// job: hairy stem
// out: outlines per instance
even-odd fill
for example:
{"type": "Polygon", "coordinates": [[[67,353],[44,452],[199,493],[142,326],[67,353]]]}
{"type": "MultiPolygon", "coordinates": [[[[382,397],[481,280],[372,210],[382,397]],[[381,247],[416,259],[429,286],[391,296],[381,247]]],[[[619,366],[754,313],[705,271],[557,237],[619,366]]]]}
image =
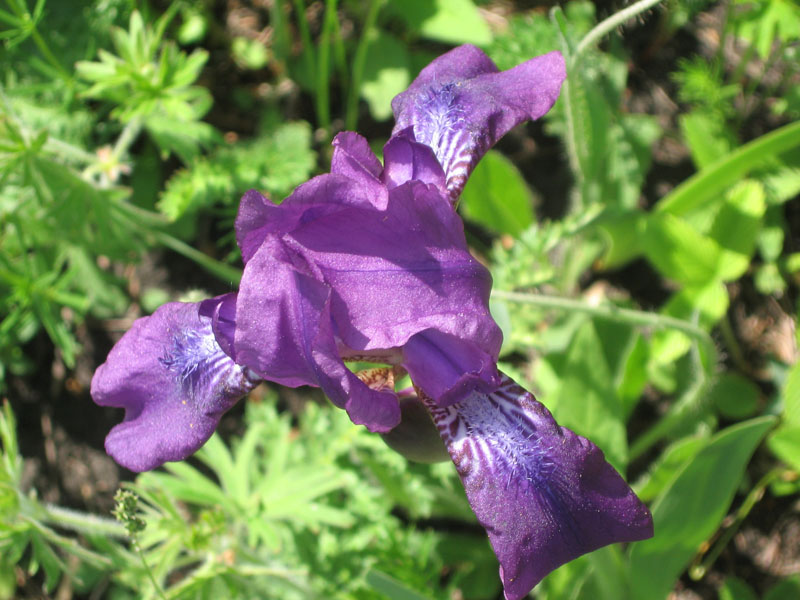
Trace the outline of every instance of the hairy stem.
{"type": "Polygon", "coordinates": [[[495,299],[528,304],[550,309],[560,310],[564,312],[578,312],[632,325],[651,327],[657,329],[671,329],[679,331],[700,343],[715,355],[716,351],[713,341],[707,332],[694,323],[660,314],[623,308],[611,304],[591,305],[579,300],[561,297],[538,294],[500,290],[493,290],[492,295],[495,299]]]}
{"type": "Polygon", "coordinates": [[[41,507],[43,511],[43,520],[52,525],[84,534],[109,536],[123,538],[127,535],[124,527],[115,520],[50,504],[46,504],[41,507]]]}
{"type": "Polygon", "coordinates": [[[662,1],[663,0],[639,0],[639,1],[616,13],[607,18],[590,30],[579,43],[571,57],[570,65],[574,67],[579,59],[580,55],[606,35],[621,25],[629,19],[634,17],[662,1]]]}

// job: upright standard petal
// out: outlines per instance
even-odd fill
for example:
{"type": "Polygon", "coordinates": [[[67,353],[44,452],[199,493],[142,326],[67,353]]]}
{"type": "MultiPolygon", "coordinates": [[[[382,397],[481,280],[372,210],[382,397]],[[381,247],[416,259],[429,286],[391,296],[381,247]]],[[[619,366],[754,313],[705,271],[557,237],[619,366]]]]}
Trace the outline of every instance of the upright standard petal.
{"type": "Polygon", "coordinates": [[[321,387],[332,402],[347,411],[354,423],[364,425],[372,431],[386,432],[400,422],[400,412],[395,393],[371,389],[358,379],[345,365],[338,351],[331,314],[331,287],[317,277],[316,268],[287,241],[269,237],[246,265],[236,305],[236,329],[234,345],[237,360],[250,368],[262,378],[292,387],[307,385],[321,387]]]}
{"type": "Polygon", "coordinates": [[[443,168],[451,198],[457,200],[471,172],[482,156],[509,130],[523,121],[537,119],[547,112],[555,102],[566,74],[563,57],[557,51],[535,58],[502,73],[483,52],[473,46],[465,45],[440,56],[424,69],[407,90],[394,98],[392,108],[396,119],[395,134],[412,127],[415,140],[431,147],[443,168]]]}
{"type": "Polygon", "coordinates": [[[641,540],[653,536],[653,523],[649,511],[593,443],[558,425],[544,406],[505,375],[503,384],[492,394],[473,393],[458,404],[443,408],[430,400],[426,403],[461,477],[471,505],[480,523],[485,527],[500,564],[500,573],[507,600],[521,599],[550,571],[581,555],[611,543],[641,540]]]}
{"type": "Polygon", "coordinates": [[[382,179],[389,190],[410,181],[414,180],[433,185],[444,194],[447,194],[445,178],[442,168],[432,149],[426,145],[413,140],[413,133],[410,129],[392,137],[384,146],[384,155],[385,167],[382,174],[382,179]]]}
{"type": "Polygon", "coordinates": [[[257,384],[257,378],[234,362],[222,349],[215,339],[211,318],[200,315],[199,304],[170,303],[161,307],[151,316],[138,319],[111,351],[105,363],[98,368],[92,380],[91,396],[98,405],[125,408],[125,420],[113,428],[106,439],[106,451],[120,464],[134,471],[153,469],[167,461],[183,460],[204,444],[214,431],[222,414],[257,384]]]}

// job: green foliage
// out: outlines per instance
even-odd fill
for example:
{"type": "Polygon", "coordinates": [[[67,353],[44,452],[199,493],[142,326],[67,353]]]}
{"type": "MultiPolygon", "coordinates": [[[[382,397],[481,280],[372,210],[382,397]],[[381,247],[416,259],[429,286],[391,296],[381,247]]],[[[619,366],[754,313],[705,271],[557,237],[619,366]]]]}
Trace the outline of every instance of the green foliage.
{"type": "Polygon", "coordinates": [[[511,162],[495,151],[489,151],[474,170],[462,194],[461,205],[464,216],[469,219],[482,224],[495,232],[517,236],[532,225],[533,219],[533,196],[521,174],[511,162]]]}
{"type": "Polygon", "coordinates": [[[388,7],[389,13],[403,20],[411,31],[424,38],[454,44],[470,43],[481,46],[491,43],[492,35],[486,21],[482,19],[472,0],[391,0],[388,7]]]}
{"type": "Polygon", "coordinates": [[[636,544],[630,554],[632,597],[636,599],[662,598],[667,595],[677,577],[697,551],[698,546],[716,530],[725,514],[751,455],[766,432],[774,423],[774,417],[762,417],[733,426],[715,435],[704,448],[690,459],[671,484],[663,491],[652,507],[655,527],[658,533],[654,538],[636,544]]]}
{"type": "MultiPolygon", "coordinates": [[[[133,300],[145,314],[174,295],[156,282],[137,292],[129,275],[142,254],[168,272],[173,250],[231,284],[239,272],[214,258],[232,249],[232,236],[203,243],[229,222],[241,193],[254,187],[278,202],[326,162],[329,138],[344,124],[353,130],[366,111],[378,127],[388,127],[391,100],[432,57],[430,44],[478,43],[504,69],[558,47],[566,58],[568,77],[557,105],[544,121],[545,133],[558,137],[572,176],[564,217],[541,223],[534,215],[535,196],[515,163],[492,150],[474,172],[460,204],[498,291],[490,306],[505,335],[502,368],[535,390],[561,423],[597,442],[620,472],[640,473],[635,488],[653,506],[657,535],[647,542],[603,549],[561,567],[537,587],[537,599],[664,598],[689,564],[689,577],[703,576],[762,493],[796,494],[800,488],[800,367],[769,356],[769,370],[749,364],[728,319],[747,302],[788,308],[796,299],[800,262],[792,202],[800,191],[800,137],[797,77],[797,3],[788,1],[734,2],[723,16],[722,37],[745,51],[732,60],[729,51],[680,58],[664,89],[677,91],[670,119],[637,112],[631,98],[631,64],[663,44],[710,3],[703,0],[667,3],[653,27],[652,46],[629,54],[625,24],[610,15],[603,39],[585,37],[598,25],[594,3],[572,0],[548,12],[513,6],[507,19],[490,3],[467,0],[327,0],[322,3],[276,1],[253,13],[269,36],[223,28],[208,3],[176,2],[162,15],[121,0],[98,0],[76,10],[76,3],[10,0],[1,8],[0,173],[0,381],[43,366],[27,354],[37,337],[49,337],[68,369],[79,362],[81,324],[124,315],[133,300]],[[658,198],[661,173],[650,174],[654,143],[678,145],[697,172],[658,198]],[[609,270],[646,260],[660,289],[644,301],[609,270]],[[238,70],[220,98],[220,65],[238,70]],[[726,518],[737,492],[744,496],[731,526],[726,518]],[[747,466],[763,437],[768,441],[756,464],[747,466]]],[[[308,402],[295,417],[281,412],[271,397],[251,400],[243,423],[231,438],[213,437],[192,462],[171,465],[126,485],[128,522],[140,529],[127,541],[125,528],[111,520],[46,505],[22,485],[23,466],[9,405],[0,416],[0,597],[14,597],[17,573],[25,572],[51,592],[65,576],[87,597],[107,584],[109,597],[225,598],[492,599],[500,594],[496,560],[473,516],[451,464],[424,466],[408,463],[337,411],[308,402]]],[[[746,583],[721,576],[720,598],[748,600],[755,594],[746,583]]],[[[787,578],[765,591],[770,600],[797,596],[797,578],[787,578]]]]}
{"type": "Polygon", "coordinates": [[[187,214],[211,207],[218,202],[233,203],[248,189],[255,188],[269,194],[273,200],[281,200],[295,187],[307,179],[315,167],[316,157],[311,147],[311,131],[306,121],[280,124],[265,123],[260,134],[253,139],[230,146],[222,146],[209,156],[193,162],[190,166],[175,173],[167,183],[158,203],[158,209],[171,220],[176,220],[187,214]]]}
{"type": "Polygon", "coordinates": [[[113,29],[111,35],[116,55],[100,49],[98,62],[82,61],[76,64],[77,75],[93,84],[83,93],[87,97],[109,101],[114,107],[110,115],[124,123],[141,122],[165,154],[174,153],[187,163],[193,160],[203,148],[207,148],[218,139],[218,135],[211,125],[199,121],[209,109],[212,101],[208,89],[193,85],[208,58],[208,53],[199,49],[189,55],[178,49],[174,42],[162,43],[165,30],[175,12],[171,9],[152,26],[146,26],[139,12],[132,13],[127,31],[120,28],[113,29]]]}

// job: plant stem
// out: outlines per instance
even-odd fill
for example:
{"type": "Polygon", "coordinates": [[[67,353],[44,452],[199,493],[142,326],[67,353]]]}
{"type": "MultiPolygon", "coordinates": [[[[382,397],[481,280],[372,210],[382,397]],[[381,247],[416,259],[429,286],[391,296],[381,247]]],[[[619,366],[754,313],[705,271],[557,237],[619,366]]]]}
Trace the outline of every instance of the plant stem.
{"type": "Polygon", "coordinates": [[[689,569],[689,575],[694,580],[702,579],[738,530],[753,508],[762,498],[767,487],[771,482],[780,477],[788,471],[783,467],[775,467],[763,476],[749,493],[737,511],[733,522],[716,541],[703,560],[703,552],[698,553],[689,569]]]}
{"type": "Polygon", "coordinates": [[[347,100],[345,126],[346,130],[355,130],[357,125],[358,109],[358,104],[364,67],[366,61],[367,51],[375,33],[375,27],[378,15],[386,0],[371,0],[364,23],[362,33],[355,52],[351,74],[350,92],[347,100]]]}
{"type": "Polygon", "coordinates": [[[336,16],[337,0],[326,0],[326,5],[319,45],[319,51],[317,64],[316,95],[316,104],[319,126],[330,135],[330,100],[329,96],[330,56],[330,38],[336,16]]]}
{"type": "MultiPolygon", "coordinates": [[[[573,214],[581,212],[584,208],[583,195],[585,175],[577,138],[575,122],[577,118],[575,108],[575,81],[579,76],[578,70],[571,70],[562,85],[562,93],[560,97],[564,105],[566,130],[565,140],[569,165],[575,179],[574,184],[571,188],[569,213],[573,214]]],[[[561,7],[555,6],[551,12],[551,20],[555,22],[559,32],[563,54],[568,57],[572,56],[575,50],[571,43],[567,33],[567,24],[561,7]]]]}
{"type": "Polygon", "coordinates": [[[595,43],[629,19],[634,17],[662,1],[663,0],[639,0],[639,1],[616,13],[607,18],[590,30],[579,43],[571,57],[570,66],[574,68],[579,60],[580,55],[595,43]]]}
{"type": "Polygon", "coordinates": [[[591,305],[579,300],[561,297],[538,294],[500,290],[493,290],[492,295],[495,299],[534,305],[544,308],[560,310],[566,312],[579,312],[590,315],[604,318],[618,322],[661,329],[671,329],[679,331],[702,344],[712,351],[712,357],[716,352],[713,341],[707,332],[697,325],[691,322],[659,314],[618,307],[611,304],[591,305]]]}
{"type": "Polygon", "coordinates": [[[147,574],[154,587],[157,594],[162,600],[167,600],[167,599],[160,585],[156,580],[151,568],[149,566],[142,550],[136,538],[132,536],[131,543],[141,560],[147,574]]]}
{"type": "Polygon", "coordinates": [[[136,139],[142,128],[143,124],[141,117],[135,117],[127,123],[116,142],[112,151],[112,157],[117,162],[133,143],[136,139]]]}
{"type": "Polygon", "coordinates": [[[50,504],[41,506],[43,513],[43,520],[53,525],[80,533],[92,535],[99,535],[125,538],[127,535],[124,526],[114,520],[50,504]]]}
{"type": "Polygon", "coordinates": [[[312,53],[313,49],[309,26],[305,11],[305,5],[303,0],[294,0],[295,11],[297,14],[297,20],[303,51],[302,49],[303,61],[305,62],[308,74],[312,81],[316,82],[315,64],[312,53]]]}
{"type": "Polygon", "coordinates": [[[163,231],[156,230],[149,232],[158,242],[167,247],[193,261],[206,270],[220,279],[233,285],[238,285],[242,277],[242,273],[239,269],[230,266],[210,257],[182,241],[163,231]]]}

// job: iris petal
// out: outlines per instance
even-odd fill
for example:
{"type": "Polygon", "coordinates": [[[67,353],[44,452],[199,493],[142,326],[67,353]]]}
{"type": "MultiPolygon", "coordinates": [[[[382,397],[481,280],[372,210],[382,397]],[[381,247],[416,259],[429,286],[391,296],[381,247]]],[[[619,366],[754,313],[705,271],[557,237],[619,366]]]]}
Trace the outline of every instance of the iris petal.
{"type": "Polygon", "coordinates": [[[106,450],[120,464],[134,471],[150,470],[168,461],[183,460],[197,450],[211,435],[223,414],[259,382],[248,370],[236,365],[217,343],[212,327],[212,320],[199,314],[199,304],[171,303],[160,307],[153,315],[139,319],[113,348],[104,364],[98,368],[92,380],[91,393],[96,404],[125,408],[125,420],[110,431],[106,439],[106,450]]]}
{"type": "Polygon", "coordinates": [[[446,193],[445,179],[444,174],[438,160],[431,147],[413,140],[413,131],[408,131],[392,137],[384,147],[384,155],[385,167],[382,178],[388,188],[391,189],[410,181],[414,180],[433,185],[442,192],[446,193]]]}
{"type": "Polygon", "coordinates": [[[412,127],[415,140],[431,147],[443,168],[451,197],[457,199],[471,172],[482,156],[509,130],[523,121],[539,119],[556,101],[562,83],[566,75],[564,61],[560,53],[554,52],[533,59],[502,73],[483,52],[473,46],[465,45],[440,56],[425,68],[406,91],[395,97],[392,107],[396,120],[394,135],[412,127]]]}
{"type": "Polygon", "coordinates": [[[576,557],[611,543],[636,541],[653,535],[652,517],[646,507],[605,459],[601,450],[590,441],[556,424],[547,409],[530,394],[504,375],[503,385],[491,394],[474,393],[459,403],[443,408],[428,400],[427,405],[460,475],[472,507],[480,523],[485,527],[500,564],[500,574],[508,600],[521,599],[550,571],[576,557]]]}
{"type": "Polygon", "coordinates": [[[345,366],[338,349],[331,314],[331,287],[314,276],[315,269],[290,243],[270,237],[247,264],[238,296],[236,320],[237,324],[234,346],[238,362],[249,367],[262,378],[292,387],[307,385],[321,387],[332,402],[347,411],[353,421],[373,431],[388,431],[400,421],[400,410],[394,393],[370,389],[345,366]]]}

